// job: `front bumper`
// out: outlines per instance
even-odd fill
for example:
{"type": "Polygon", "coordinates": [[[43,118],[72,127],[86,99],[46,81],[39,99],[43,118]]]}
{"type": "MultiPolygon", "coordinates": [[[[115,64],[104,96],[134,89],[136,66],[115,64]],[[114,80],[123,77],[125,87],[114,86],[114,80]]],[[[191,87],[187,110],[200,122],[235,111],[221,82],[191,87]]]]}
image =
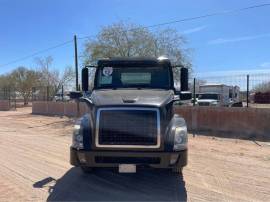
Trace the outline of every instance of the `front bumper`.
{"type": "Polygon", "coordinates": [[[77,150],[71,147],[70,150],[70,161],[71,165],[76,166],[100,167],[117,167],[121,164],[135,164],[139,166],[147,167],[160,168],[164,168],[183,167],[187,165],[187,150],[180,151],[176,152],[148,152],[142,151],[144,152],[135,151],[137,152],[125,151],[91,151],[77,150]],[[176,159],[173,164],[171,161],[172,158],[176,159]]]}

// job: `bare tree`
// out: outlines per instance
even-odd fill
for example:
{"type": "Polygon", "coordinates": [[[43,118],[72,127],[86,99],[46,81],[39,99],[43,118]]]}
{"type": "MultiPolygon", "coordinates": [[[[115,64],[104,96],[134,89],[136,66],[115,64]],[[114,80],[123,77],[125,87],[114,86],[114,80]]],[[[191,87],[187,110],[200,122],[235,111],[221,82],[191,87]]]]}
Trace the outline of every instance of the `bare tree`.
{"type": "Polygon", "coordinates": [[[75,73],[71,66],[67,66],[62,73],[57,69],[53,67],[53,58],[50,56],[47,57],[43,58],[36,58],[36,62],[37,68],[41,75],[40,81],[40,85],[45,87],[49,87],[50,91],[49,93],[51,97],[61,90],[62,86],[66,87],[73,81],[75,77],[75,73]]]}
{"type": "Polygon", "coordinates": [[[269,82],[264,82],[256,85],[253,89],[252,91],[257,92],[265,93],[266,92],[270,92],[270,82],[268,81],[269,82]]]}
{"type": "Polygon", "coordinates": [[[59,72],[56,70],[52,68],[53,58],[50,56],[43,58],[37,58],[35,59],[37,67],[37,69],[41,74],[41,81],[40,79],[41,85],[48,86],[53,85],[56,83],[59,76],[59,72]]]}

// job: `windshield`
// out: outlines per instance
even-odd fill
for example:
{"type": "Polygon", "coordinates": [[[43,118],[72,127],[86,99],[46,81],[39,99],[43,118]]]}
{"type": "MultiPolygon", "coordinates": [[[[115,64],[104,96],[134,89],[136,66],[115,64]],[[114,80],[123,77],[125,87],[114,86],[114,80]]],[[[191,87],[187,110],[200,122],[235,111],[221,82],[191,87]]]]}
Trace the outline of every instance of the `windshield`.
{"type": "Polygon", "coordinates": [[[107,67],[99,68],[97,73],[96,88],[149,88],[170,89],[170,75],[168,67],[156,66],[158,67],[107,67]]]}
{"type": "Polygon", "coordinates": [[[208,99],[219,100],[219,94],[199,94],[198,99],[202,100],[203,99],[208,99]]]}

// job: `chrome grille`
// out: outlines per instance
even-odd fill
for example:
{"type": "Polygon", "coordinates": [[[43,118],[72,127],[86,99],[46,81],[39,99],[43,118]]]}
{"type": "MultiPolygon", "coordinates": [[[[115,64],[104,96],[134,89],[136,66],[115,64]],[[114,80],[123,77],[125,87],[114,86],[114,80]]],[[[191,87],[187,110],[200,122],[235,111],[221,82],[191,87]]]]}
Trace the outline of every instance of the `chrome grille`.
{"type": "Polygon", "coordinates": [[[209,106],[211,104],[208,102],[199,102],[198,105],[201,106],[209,106]]]}
{"type": "Polygon", "coordinates": [[[152,108],[103,108],[98,110],[97,118],[96,137],[96,146],[103,147],[142,147],[147,147],[158,148],[160,144],[160,121],[159,110],[152,108]]]}

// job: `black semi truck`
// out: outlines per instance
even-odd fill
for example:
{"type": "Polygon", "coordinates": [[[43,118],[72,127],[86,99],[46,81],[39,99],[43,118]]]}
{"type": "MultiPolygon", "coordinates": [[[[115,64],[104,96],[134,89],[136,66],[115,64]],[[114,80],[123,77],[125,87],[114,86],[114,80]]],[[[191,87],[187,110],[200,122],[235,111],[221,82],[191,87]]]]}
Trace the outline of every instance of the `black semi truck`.
{"type": "MultiPolygon", "coordinates": [[[[121,172],[136,172],[136,169],[145,168],[159,168],[170,169],[174,172],[181,172],[182,168],[187,165],[188,143],[187,127],[184,119],[178,115],[174,114],[173,107],[174,102],[179,101],[181,94],[176,94],[176,90],[174,86],[173,68],[169,60],[165,58],[112,58],[99,60],[96,66],[86,67],[82,69],[82,92],[71,92],[70,96],[80,102],[85,102],[89,108],[89,112],[79,119],[74,127],[73,140],[70,149],[70,163],[75,166],[81,167],[84,172],[90,172],[94,169],[105,167],[110,168],[116,168],[121,172]],[[94,84],[90,94],[88,72],[89,68],[96,68],[95,73],[94,84]]],[[[186,68],[182,68],[180,77],[181,91],[185,91],[185,96],[188,86],[188,72],[186,68]]]]}

